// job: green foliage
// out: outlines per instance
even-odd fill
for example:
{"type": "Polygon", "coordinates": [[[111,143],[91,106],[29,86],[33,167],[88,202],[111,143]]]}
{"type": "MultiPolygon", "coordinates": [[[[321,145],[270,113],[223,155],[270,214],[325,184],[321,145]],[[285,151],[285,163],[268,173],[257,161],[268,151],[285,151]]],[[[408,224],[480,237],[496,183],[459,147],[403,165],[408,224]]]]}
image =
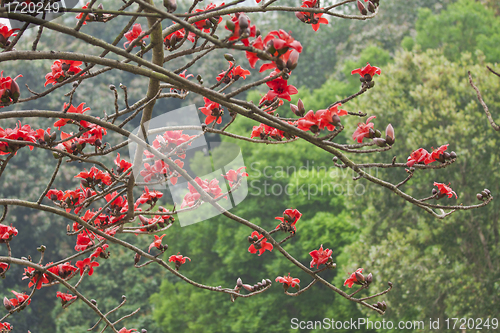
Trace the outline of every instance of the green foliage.
{"type": "MultiPolygon", "coordinates": [[[[370,196],[364,196],[362,202],[352,202],[357,209],[357,224],[361,231],[360,239],[344,250],[352,263],[364,268],[375,275],[374,290],[383,289],[388,279],[394,283],[395,291],[387,295],[389,307],[386,320],[413,320],[422,318],[471,317],[495,316],[494,305],[497,301],[499,270],[498,202],[493,202],[485,208],[469,211],[459,211],[443,220],[438,220],[418,208],[396,197],[393,193],[381,188],[371,188],[370,196]],[[365,244],[360,252],[360,244],[365,244]]],[[[395,128],[396,142],[391,151],[377,155],[376,161],[389,163],[394,155],[401,163],[414,150],[420,147],[428,149],[449,143],[449,151],[457,152],[458,160],[445,170],[425,172],[416,171],[415,176],[402,188],[417,199],[430,196],[433,181],[449,184],[457,192],[459,199],[441,199],[439,204],[452,205],[462,203],[469,205],[477,203],[476,194],[487,187],[495,194],[499,191],[499,157],[497,148],[499,137],[490,127],[473,91],[468,82],[467,70],[471,71],[491,110],[498,110],[500,102],[497,92],[500,87],[499,79],[487,72],[483,54],[479,52],[473,57],[466,52],[458,62],[451,62],[439,51],[428,50],[424,53],[401,52],[395,58],[395,63],[384,67],[384,75],[377,79],[377,87],[353,103],[370,115],[378,115],[374,127],[382,129],[389,120],[395,128]]],[[[381,171],[380,175],[396,184],[407,176],[404,170],[381,171]]]]}
{"type": "Polygon", "coordinates": [[[482,51],[486,56],[486,61],[493,62],[500,60],[500,51],[498,47],[500,40],[500,24],[493,11],[486,8],[480,3],[472,0],[461,0],[453,4],[449,5],[447,9],[438,15],[434,15],[429,9],[420,9],[419,16],[416,25],[417,32],[416,41],[424,50],[431,49],[442,48],[445,56],[450,60],[455,61],[460,59],[462,53],[467,51],[472,53],[477,49],[482,51]]]}

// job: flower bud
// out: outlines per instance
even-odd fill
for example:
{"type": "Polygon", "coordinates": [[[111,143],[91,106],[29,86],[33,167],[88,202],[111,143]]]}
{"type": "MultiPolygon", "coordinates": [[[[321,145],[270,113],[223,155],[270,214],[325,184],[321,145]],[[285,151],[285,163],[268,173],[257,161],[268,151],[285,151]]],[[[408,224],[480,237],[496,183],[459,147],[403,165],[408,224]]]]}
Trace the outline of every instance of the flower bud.
{"type": "Polygon", "coordinates": [[[94,306],[97,305],[97,301],[95,299],[91,299],[90,301],[94,306]]]}
{"type": "Polygon", "coordinates": [[[273,282],[269,279],[266,279],[267,285],[271,285],[272,283],[273,282]]]}
{"type": "Polygon", "coordinates": [[[263,286],[267,286],[268,284],[266,280],[267,279],[262,279],[261,283],[262,283],[263,286]]]}
{"type": "Polygon", "coordinates": [[[14,307],[13,305],[7,297],[4,297],[4,298],[3,302],[5,307],[7,311],[9,311],[14,307]]]}
{"type": "Polygon", "coordinates": [[[450,158],[453,159],[457,158],[457,155],[453,150],[450,154],[450,158]]]}
{"type": "Polygon", "coordinates": [[[235,28],[235,23],[233,21],[229,20],[226,21],[226,26],[230,31],[234,32],[235,28]]]}
{"type": "Polygon", "coordinates": [[[134,257],[134,263],[135,265],[140,261],[141,257],[142,256],[138,253],[136,253],[134,257]]]}
{"type": "Polygon", "coordinates": [[[305,22],[306,20],[304,13],[303,15],[302,12],[295,12],[295,15],[300,21],[305,22]]]}
{"type": "Polygon", "coordinates": [[[366,282],[369,284],[373,281],[373,277],[372,273],[369,273],[366,278],[366,282]]]}
{"type": "Polygon", "coordinates": [[[387,144],[388,144],[392,146],[394,144],[395,140],[395,136],[394,129],[391,124],[388,124],[385,131],[386,135],[386,140],[387,144]]]}
{"type": "Polygon", "coordinates": [[[228,61],[232,61],[234,62],[235,60],[233,55],[228,53],[226,53],[225,55],[224,53],[224,58],[228,61]]]}
{"type": "Polygon", "coordinates": [[[241,278],[238,278],[237,281],[236,287],[240,289],[241,289],[242,285],[243,285],[242,282],[241,278]]]}
{"type": "Polygon", "coordinates": [[[484,189],[484,192],[486,192],[488,196],[491,195],[491,191],[488,189],[484,189]]]}
{"type": "Polygon", "coordinates": [[[381,137],[381,133],[380,130],[376,129],[378,130],[375,130],[375,136],[376,138],[380,138],[381,137]]]}
{"type": "Polygon", "coordinates": [[[477,195],[477,199],[481,201],[483,200],[483,198],[482,194],[478,193],[477,195]]]}
{"type": "Polygon", "coordinates": [[[355,272],[355,275],[358,283],[356,284],[363,284],[365,282],[365,278],[364,275],[359,272],[355,272]]]}
{"type": "Polygon", "coordinates": [[[368,5],[367,7],[370,12],[373,13],[375,12],[375,8],[374,4],[370,1],[368,1],[368,5]]]}
{"type": "Polygon", "coordinates": [[[286,64],[286,67],[290,70],[292,70],[296,68],[298,63],[299,56],[299,52],[298,52],[294,49],[290,54],[286,64]]]}
{"type": "Polygon", "coordinates": [[[303,103],[301,99],[299,98],[297,103],[297,107],[298,107],[300,113],[303,115],[305,114],[305,108],[303,103]]]}
{"type": "Polygon", "coordinates": [[[173,13],[177,9],[177,5],[176,0],[163,0],[163,5],[164,3],[165,8],[167,8],[167,12],[169,13],[173,13]]]}
{"type": "Polygon", "coordinates": [[[385,139],[379,138],[374,138],[373,140],[377,146],[382,147],[386,147],[387,145],[387,143],[385,139]]]}
{"type": "Polygon", "coordinates": [[[481,194],[483,198],[488,196],[488,194],[484,191],[482,191],[481,194]]]}
{"type": "Polygon", "coordinates": [[[242,14],[239,17],[239,23],[240,31],[242,31],[248,28],[249,25],[248,18],[246,15],[242,14]]]}
{"type": "Polygon", "coordinates": [[[438,192],[436,188],[433,188],[432,191],[432,195],[436,195],[438,192]]]}
{"type": "Polygon", "coordinates": [[[365,7],[361,1],[359,0],[357,0],[357,6],[362,15],[367,15],[367,11],[365,7]]]}
{"type": "Polygon", "coordinates": [[[247,284],[243,284],[242,287],[248,291],[251,292],[253,291],[253,286],[251,286],[247,284]]]}

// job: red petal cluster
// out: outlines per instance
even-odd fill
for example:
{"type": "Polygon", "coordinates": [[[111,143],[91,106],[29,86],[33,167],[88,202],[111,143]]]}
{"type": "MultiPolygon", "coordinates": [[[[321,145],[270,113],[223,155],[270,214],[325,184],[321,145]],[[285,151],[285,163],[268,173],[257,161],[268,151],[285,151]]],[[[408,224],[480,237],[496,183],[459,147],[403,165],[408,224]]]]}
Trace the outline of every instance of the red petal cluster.
{"type": "Polygon", "coordinates": [[[17,102],[20,96],[20,90],[19,86],[15,80],[22,76],[21,74],[17,76],[13,79],[10,77],[3,77],[3,70],[0,73],[0,102],[5,105],[0,105],[0,108],[2,108],[6,105],[17,102]]]}
{"type": "Polygon", "coordinates": [[[452,198],[452,197],[454,194],[456,198],[458,198],[457,194],[450,188],[448,183],[448,185],[441,183],[434,182],[434,186],[437,186],[439,191],[439,196],[442,197],[446,195],[449,197],[447,198],[452,198]]]}
{"type": "MultiPolygon", "coordinates": [[[[128,41],[124,43],[124,48],[127,48],[127,45],[135,41],[142,33],[142,29],[141,25],[138,23],[133,25],[132,30],[124,34],[124,36],[127,40],[128,41]]],[[[149,37],[149,35],[145,35],[147,36],[142,37],[141,41],[135,45],[134,46],[134,47],[142,45],[145,45],[144,39],[149,37]]]]}
{"type": "Polygon", "coordinates": [[[205,97],[203,97],[205,104],[205,106],[198,109],[203,113],[203,114],[207,116],[205,122],[207,125],[213,122],[214,120],[219,125],[222,121],[223,110],[219,103],[214,102],[205,97]]]}
{"type": "Polygon", "coordinates": [[[309,253],[311,255],[312,259],[312,260],[310,264],[311,269],[315,264],[319,270],[319,266],[328,262],[328,261],[331,257],[333,251],[329,249],[323,250],[322,244],[318,250],[314,250],[309,253]]]}
{"type": "Polygon", "coordinates": [[[254,254],[258,252],[260,252],[258,256],[262,255],[265,251],[265,250],[272,251],[273,249],[273,245],[269,243],[267,243],[267,238],[264,238],[264,236],[256,231],[253,231],[250,237],[253,238],[254,242],[250,246],[248,250],[250,253],[254,254]],[[255,243],[260,240],[262,240],[258,243],[255,243]]]}
{"type": "Polygon", "coordinates": [[[69,77],[78,73],[83,70],[78,66],[82,65],[82,61],[62,60],[56,60],[51,67],[51,73],[46,74],[45,78],[46,80],[44,87],[50,84],[54,85],[63,81],[69,77]]]}
{"type": "Polygon", "coordinates": [[[295,287],[295,285],[300,283],[300,281],[298,278],[294,278],[290,276],[290,272],[288,275],[289,276],[277,277],[275,281],[286,285],[289,287],[295,287]]]}
{"type": "Polygon", "coordinates": [[[238,183],[241,178],[244,177],[248,177],[248,173],[244,172],[241,171],[247,167],[242,167],[238,168],[236,171],[231,169],[225,175],[221,175],[227,180],[228,180],[230,187],[231,187],[237,183],[238,183]]]}

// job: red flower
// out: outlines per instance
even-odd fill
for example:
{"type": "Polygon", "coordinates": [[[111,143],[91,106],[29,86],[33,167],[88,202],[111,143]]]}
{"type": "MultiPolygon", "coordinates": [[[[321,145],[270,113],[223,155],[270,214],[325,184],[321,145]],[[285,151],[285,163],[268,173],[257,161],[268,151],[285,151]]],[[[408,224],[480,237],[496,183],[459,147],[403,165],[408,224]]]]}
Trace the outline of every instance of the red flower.
{"type": "Polygon", "coordinates": [[[90,258],[95,258],[102,257],[100,258],[106,257],[105,251],[109,246],[108,244],[104,244],[102,247],[98,247],[91,255],[90,258]]]}
{"type": "Polygon", "coordinates": [[[45,78],[46,80],[44,87],[51,83],[54,85],[63,81],[72,75],[79,73],[82,69],[77,66],[83,65],[81,61],[63,60],[56,60],[51,67],[51,73],[46,74],[45,78]]]}
{"type": "MultiPolygon", "coordinates": [[[[227,75],[224,82],[226,84],[230,83],[231,79],[235,79],[233,80],[236,81],[240,78],[246,79],[246,76],[251,74],[250,71],[244,69],[240,66],[236,66],[236,67],[231,69],[231,70],[227,75]]],[[[219,81],[223,79],[226,74],[227,71],[222,71],[218,76],[216,79],[219,81]]],[[[230,69],[233,65],[234,64],[230,61],[229,61],[229,67],[230,69]]]]}
{"type": "Polygon", "coordinates": [[[29,282],[28,287],[33,287],[31,286],[36,285],[36,289],[40,289],[42,286],[42,284],[47,284],[50,282],[47,278],[46,274],[42,274],[41,272],[37,271],[35,271],[35,269],[31,267],[28,267],[24,269],[24,277],[21,279],[30,279],[30,284],[29,282]]]}
{"type": "MultiPolygon", "coordinates": [[[[76,108],[72,105],[71,104],[68,110],[67,113],[82,114],[90,110],[90,107],[84,108],[85,103],[82,103],[76,108]]],[[[70,119],[62,119],[62,118],[55,122],[53,126],[58,128],[59,131],[62,127],[68,123],[75,123],[75,121],[70,119]]],[[[86,128],[89,127],[89,123],[81,119],[80,124],[81,126],[86,128]]],[[[67,105],[65,102],[63,108],[63,109],[67,109],[67,105]]]]}
{"type": "MultiPolygon", "coordinates": [[[[12,306],[16,307],[23,304],[27,299],[28,301],[27,305],[31,304],[31,300],[32,299],[28,300],[29,296],[24,293],[17,293],[16,291],[12,290],[10,291],[17,297],[9,300],[12,305],[12,306]]],[[[5,300],[4,301],[5,303],[5,300]]]]}
{"type": "Polygon", "coordinates": [[[0,225],[0,243],[3,243],[11,240],[13,236],[17,236],[18,232],[18,230],[14,227],[1,224],[0,225]]]}
{"type": "Polygon", "coordinates": [[[6,322],[2,323],[0,323],[0,332],[4,332],[6,333],[10,332],[13,328],[13,327],[10,323],[6,322]]]}
{"type": "MultiPolygon", "coordinates": [[[[323,13],[319,13],[299,12],[295,12],[296,17],[303,22],[309,24],[311,24],[314,31],[318,30],[320,26],[320,24],[328,24],[328,20],[326,18],[322,18],[323,13]]],[[[304,1],[303,5],[300,7],[307,8],[314,8],[317,2],[316,1],[312,2],[313,1],[304,1]]]]}
{"type": "Polygon", "coordinates": [[[266,45],[271,45],[270,42],[272,42],[272,45],[275,50],[277,54],[271,52],[272,55],[283,54],[287,52],[289,48],[295,49],[297,52],[301,53],[302,49],[302,46],[300,42],[295,40],[284,30],[280,29],[279,31],[272,31],[268,33],[263,42],[266,45]]]}
{"type": "MultiPolygon", "coordinates": [[[[153,142],[152,146],[156,149],[165,154],[171,153],[176,148],[176,155],[182,159],[186,157],[184,148],[179,149],[178,146],[190,140],[195,137],[195,135],[191,136],[184,134],[182,130],[177,131],[166,131],[161,137],[159,134],[153,142]]],[[[156,156],[145,149],[144,153],[146,157],[150,158],[154,158],[156,156]]],[[[187,144],[187,145],[191,145],[191,142],[187,144]]]]}
{"type": "MultiPolygon", "coordinates": [[[[209,196],[215,199],[222,195],[222,191],[220,188],[218,180],[214,178],[209,183],[208,179],[203,180],[196,176],[195,181],[209,196]]],[[[192,207],[196,201],[200,199],[200,195],[191,183],[188,184],[189,193],[186,194],[181,205],[181,209],[187,206],[192,207]]]]}
{"type": "MultiPolygon", "coordinates": [[[[156,160],[152,166],[147,163],[144,164],[144,169],[140,173],[141,176],[143,176],[145,182],[149,182],[153,178],[157,180],[169,179],[174,186],[177,182],[178,174],[171,171],[168,165],[162,160],[156,160]]],[[[178,159],[173,162],[181,168],[183,167],[184,163],[178,159]]]]}
{"type": "MultiPolygon", "coordinates": [[[[87,24],[86,21],[93,21],[92,17],[88,15],[86,15],[86,17],[83,23],[83,25],[85,25],[87,24]]],[[[79,13],[75,18],[79,20],[83,17],[83,13],[79,13]]],[[[89,4],[89,2],[87,2],[86,5],[83,6],[82,9],[87,9],[89,4]]]]}
{"type": "MultiPolygon", "coordinates": [[[[124,43],[124,48],[127,48],[127,44],[129,44],[133,42],[140,36],[143,31],[141,26],[138,22],[137,24],[134,24],[132,30],[124,34],[125,37],[128,41],[124,43]]],[[[134,47],[141,45],[145,45],[144,39],[149,37],[149,35],[145,35],[142,39],[140,43],[138,43],[139,45],[136,44],[134,47]]]]}
{"type": "Polygon", "coordinates": [[[358,268],[355,272],[351,274],[349,278],[344,282],[344,286],[348,285],[348,288],[352,288],[353,284],[356,284],[361,285],[361,283],[357,280],[356,276],[356,272],[357,273],[361,274],[363,270],[363,268],[358,268]]]}
{"type": "Polygon", "coordinates": [[[132,165],[133,164],[126,161],[120,159],[120,155],[121,154],[117,153],[117,157],[114,161],[114,162],[117,166],[117,173],[119,174],[126,170],[128,170],[132,165]]]}
{"type": "Polygon", "coordinates": [[[320,250],[314,250],[309,253],[312,257],[312,261],[311,261],[310,265],[311,269],[316,263],[318,270],[320,265],[327,263],[328,261],[331,257],[333,251],[329,249],[323,250],[323,246],[321,245],[319,249],[320,250]]]}
{"type": "Polygon", "coordinates": [[[273,249],[273,245],[269,243],[267,243],[267,238],[264,238],[264,236],[260,234],[256,231],[253,231],[250,237],[252,238],[254,243],[251,244],[248,250],[250,253],[254,254],[258,252],[260,252],[258,256],[262,255],[265,251],[266,250],[272,251],[273,249]],[[258,243],[259,244],[254,244],[261,239],[263,240],[258,243]]]}
{"type": "Polygon", "coordinates": [[[67,302],[77,298],[77,296],[65,293],[59,292],[59,290],[56,294],[56,298],[57,297],[61,298],[63,304],[65,304],[67,302]]]}
{"type": "MultiPolygon", "coordinates": [[[[151,248],[155,247],[161,251],[163,247],[162,244],[162,238],[167,234],[163,234],[163,235],[159,237],[160,236],[154,235],[155,241],[153,241],[150,245],[148,249],[148,252],[150,252],[151,248]]],[[[185,258],[184,260],[183,264],[185,262],[185,258]]],[[[174,257],[176,256],[173,256],[170,258],[174,257]]],[[[190,258],[185,257],[188,259],[190,258]]]]}
{"type": "Polygon", "coordinates": [[[338,123],[340,123],[340,117],[348,114],[347,110],[337,110],[342,105],[339,103],[330,108],[323,110],[319,110],[315,113],[320,119],[319,127],[320,131],[326,127],[328,131],[333,131],[338,123]]]}
{"type": "MultiPolygon", "coordinates": [[[[255,68],[255,65],[259,58],[256,53],[248,51],[246,51],[246,56],[248,60],[251,67],[251,68],[255,68]]],[[[251,44],[252,47],[259,50],[263,50],[264,49],[264,45],[262,39],[263,38],[259,35],[251,44]]]]}
{"type": "Polygon", "coordinates": [[[314,133],[318,133],[319,131],[319,127],[321,123],[321,119],[318,114],[316,114],[311,110],[306,113],[306,115],[302,118],[300,118],[297,122],[298,125],[297,128],[304,131],[308,131],[310,130],[314,133]]]}
{"type": "Polygon", "coordinates": [[[410,156],[408,157],[407,161],[407,165],[408,167],[412,167],[415,163],[419,163],[423,162],[428,158],[429,152],[427,152],[424,148],[420,148],[417,150],[412,152],[410,156]]]}
{"type": "Polygon", "coordinates": [[[76,264],[76,268],[77,266],[80,270],[80,275],[84,275],[83,274],[86,269],[88,269],[88,275],[91,276],[95,270],[92,268],[100,266],[99,265],[99,263],[91,260],[90,258],[87,258],[82,261],[78,261],[76,264]]]}
{"type": "Polygon", "coordinates": [[[60,133],[61,140],[66,140],[55,147],[55,149],[65,151],[72,154],[75,153],[77,154],[82,151],[86,144],[85,139],[81,138],[74,138],[67,140],[65,139],[67,139],[73,135],[72,131],[69,134],[62,131],[61,130],[61,135],[60,133]]]}
{"type": "Polygon", "coordinates": [[[221,106],[217,103],[212,101],[205,97],[203,97],[203,98],[205,102],[205,106],[198,109],[207,116],[205,122],[207,125],[211,123],[215,120],[217,124],[220,124],[222,121],[223,110],[221,106]]]}
{"type": "Polygon", "coordinates": [[[274,280],[277,282],[282,283],[288,287],[295,287],[295,285],[300,283],[300,281],[298,278],[294,278],[290,276],[290,272],[288,275],[289,276],[279,277],[279,276],[274,280]]]}
{"type": "Polygon", "coordinates": [[[264,124],[260,124],[259,126],[254,126],[251,134],[251,138],[258,137],[263,140],[265,140],[269,137],[271,137],[279,141],[281,141],[284,136],[285,132],[264,124]]]}
{"type": "MultiPolygon", "coordinates": [[[[2,104],[8,104],[17,102],[20,96],[20,90],[19,86],[16,81],[20,77],[24,77],[20,74],[13,79],[9,76],[7,77],[3,77],[3,70],[0,73],[0,100],[2,104]]],[[[0,106],[1,109],[5,106],[0,106]]]]}
{"type": "Polygon", "coordinates": [[[283,213],[283,217],[276,217],[274,218],[281,221],[281,223],[275,228],[277,229],[285,227],[288,229],[293,228],[294,231],[296,231],[295,223],[301,218],[302,214],[296,209],[289,208],[291,209],[286,209],[283,213]]]}
{"type": "Polygon", "coordinates": [[[366,123],[358,123],[358,127],[357,128],[354,132],[352,136],[353,140],[357,141],[358,143],[362,143],[363,139],[365,138],[369,138],[371,137],[370,132],[371,129],[373,131],[374,124],[369,121],[377,117],[375,116],[370,116],[366,121],[366,123]]]}
{"type": "Polygon", "coordinates": [[[369,79],[368,81],[376,74],[381,75],[381,69],[377,67],[371,66],[368,62],[367,65],[365,67],[358,69],[353,70],[351,73],[351,75],[355,74],[359,74],[362,77],[366,79],[367,78],[366,76],[367,74],[369,79]]]}
{"type": "Polygon", "coordinates": [[[179,252],[177,253],[179,254],[170,256],[168,261],[171,262],[175,262],[176,270],[178,270],[182,264],[186,263],[186,259],[190,261],[192,260],[188,257],[183,257],[179,252]]]}
{"type": "Polygon", "coordinates": [[[21,29],[8,29],[10,28],[6,25],[2,23],[0,23],[0,47],[4,48],[8,46],[10,43],[10,41],[8,41],[9,37],[14,36],[18,35],[13,33],[16,31],[21,29]]]}
{"type": "Polygon", "coordinates": [[[136,206],[146,203],[147,204],[154,205],[158,199],[162,197],[164,195],[160,192],[155,190],[150,191],[148,187],[146,185],[144,191],[144,192],[141,196],[141,197],[137,199],[136,203],[136,206]]]}
{"type": "Polygon", "coordinates": [[[99,170],[95,167],[93,166],[88,173],[85,168],[84,170],[86,171],[80,173],[73,178],[79,178],[83,179],[87,182],[86,187],[91,187],[98,184],[103,183],[106,185],[110,185],[111,183],[111,177],[106,171],[106,173],[99,170]]]}
{"type": "Polygon", "coordinates": [[[0,262],[0,275],[5,273],[9,267],[9,264],[2,262],[0,262]]]}
{"type": "Polygon", "coordinates": [[[434,186],[437,186],[439,190],[439,194],[438,197],[444,197],[446,194],[450,199],[454,195],[458,198],[457,194],[450,188],[448,183],[448,186],[442,183],[440,183],[434,182],[434,186]]]}
{"type": "MultiPolygon", "coordinates": [[[[185,29],[179,29],[165,37],[164,40],[164,44],[167,49],[169,49],[172,47],[174,47],[177,42],[182,40],[185,36],[185,29]]],[[[192,32],[189,32],[187,38],[188,41],[194,42],[197,35],[192,32]]]]}
{"type": "Polygon", "coordinates": [[[126,327],[124,327],[117,332],[119,333],[135,333],[138,331],[135,329],[131,329],[127,330],[126,327]]]}
{"type": "MultiPolygon", "coordinates": [[[[239,39],[242,34],[246,33],[250,37],[256,37],[256,26],[251,24],[250,20],[246,14],[242,13],[235,13],[231,20],[233,27],[229,28],[228,25],[225,26],[226,30],[233,32],[228,40],[229,41],[235,41],[239,39]]],[[[240,40],[245,46],[249,46],[249,42],[248,37],[240,40]]]]}
{"type": "MultiPolygon", "coordinates": [[[[57,275],[63,279],[65,279],[71,275],[71,274],[77,270],[77,268],[76,267],[71,265],[69,261],[68,263],[66,263],[60,264],[56,266],[58,273],[57,271],[57,275]]],[[[52,271],[52,269],[48,269],[51,271],[52,271]]]]}
{"type": "Polygon", "coordinates": [[[429,164],[435,161],[439,161],[442,163],[444,163],[445,162],[444,151],[446,151],[449,145],[450,144],[446,144],[439,147],[438,149],[434,150],[434,148],[431,149],[433,149],[432,153],[429,153],[426,158],[424,162],[425,164],[429,164]]]}
{"type": "MultiPolygon", "coordinates": [[[[75,247],[75,251],[83,251],[90,247],[94,246],[93,238],[91,238],[87,232],[83,231],[77,235],[77,241],[75,247]]],[[[88,216],[86,215],[91,211],[87,211],[84,218],[85,220],[88,216]]]]}
{"type": "Polygon", "coordinates": [[[227,180],[228,180],[230,187],[231,187],[235,184],[243,177],[248,177],[248,173],[244,172],[240,172],[247,167],[243,167],[245,166],[238,168],[237,171],[232,170],[232,169],[227,172],[226,175],[221,175],[227,180]]]}
{"type": "MultiPolygon", "coordinates": [[[[36,143],[36,132],[32,130],[29,125],[21,125],[20,120],[14,129],[8,128],[4,129],[0,127],[0,138],[12,140],[26,141],[29,142],[36,143]]],[[[0,142],[0,155],[6,155],[15,152],[17,155],[17,150],[23,147],[18,145],[5,142],[0,142]]],[[[30,150],[33,150],[33,146],[29,146],[30,150]]]]}
{"type": "MultiPolygon", "coordinates": [[[[213,26],[211,20],[208,18],[195,22],[194,24],[197,28],[201,30],[201,29],[205,32],[210,32],[210,28],[213,26]]],[[[211,3],[204,8],[206,9],[196,9],[195,12],[198,13],[213,9],[217,7],[215,4],[211,3]]],[[[222,21],[222,17],[218,16],[219,17],[214,17],[215,20],[217,20],[216,25],[220,24],[222,21]]],[[[220,6],[222,6],[226,3],[221,3],[220,6]]]]}
{"type": "MultiPolygon", "coordinates": [[[[287,80],[280,77],[270,81],[266,82],[266,83],[270,89],[264,97],[260,100],[259,104],[266,100],[271,101],[276,97],[285,99],[291,101],[290,95],[298,94],[296,87],[287,84],[287,80]]],[[[273,77],[273,74],[277,74],[277,72],[273,72],[269,77],[273,77]]]]}

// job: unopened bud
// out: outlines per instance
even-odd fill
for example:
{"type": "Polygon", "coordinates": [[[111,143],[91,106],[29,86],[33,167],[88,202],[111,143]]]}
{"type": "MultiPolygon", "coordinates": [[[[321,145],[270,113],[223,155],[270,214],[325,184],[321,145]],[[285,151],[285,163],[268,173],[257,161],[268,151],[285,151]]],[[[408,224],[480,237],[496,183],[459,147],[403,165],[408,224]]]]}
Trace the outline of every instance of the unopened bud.
{"type": "Polygon", "coordinates": [[[97,301],[95,299],[91,299],[90,301],[95,307],[97,305],[97,301]]]}
{"type": "Polygon", "coordinates": [[[482,191],[481,194],[483,197],[483,198],[488,196],[488,194],[484,191],[482,191]]]}
{"type": "Polygon", "coordinates": [[[294,49],[290,54],[288,59],[286,63],[286,67],[290,70],[292,70],[296,68],[298,63],[299,56],[299,52],[298,52],[294,49]]]}
{"type": "Polygon", "coordinates": [[[458,156],[457,155],[453,150],[450,154],[450,158],[453,159],[454,159],[458,156]]]}
{"type": "Polygon", "coordinates": [[[241,278],[238,278],[237,281],[236,287],[240,289],[241,289],[242,285],[243,285],[242,282],[241,278]]]}
{"type": "Polygon", "coordinates": [[[366,278],[366,282],[369,284],[373,281],[373,277],[372,273],[369,273],[366,278]]]}
{"type": "Polygon", "coordinates": [[[436,195],[438,193],[437,189],[433,188],[432,191],[432,195],[436,195]]]}
{"type": "Polygon", "coordinates": [[[305,22],[306,19],[304,14],[301,12],[295,12],[295,15],[300,21],[305,22]]]}
{"type": "Polygon", "coordinates": [[[386,136],[386,140],[387,144],[391,145],[392,146],[394,144],[395,140],[395,136],[394,129],[391,124],[388,124],[385,131],[386,136]]]}
{"type": "Polygon", "coordinates": [[[365,277],[363,276],[364,275],[358,272],[355,272],[355,274],[357,281],[361,284],[365,282],[365,277]]]}
{"type": "Polygon", "coordinates": [[[117,88],[115,86],[111,84],[110,86],[109,84],[109,88],[110,90],[114,90],[117,88]]]}
{"type": "Polygon", "coordinates": [[[247,284],[242,284],[242,287],[248,291],[251,292],[255,289],[252,288],[254,287],[247,284]]]}
{"type": "Polygon", "coordinates": [[[136,253],[134,257],[134,263],[135,265],[140,261],[141,257],[142,256],[138,253],[136,253]]]}
{"type": "Polygon", "coordinates": [[[377,146],[382,147],[386,147],[387,145],[387,141],[385,139],[379,138],[374,138],[373,140],[377,146]]]}
{"type": "Polygon", "coordinates": [[[371,11],[369,12],[373,13],[375,12],[375,8],[374,4],[370,1],[368,1],[368,7],[367,5],[368,11],[371,11]]]}
{"type": "Polygon", "coordinates": [[[488,189],[484,189],[484,192],[486,192],[488,196],[491,195],[491,191],[488,189]]]}
{"type": "Polygon", "coordinates": [[[235,60],[233,55],[228,53],[226,53],[225,55],[224,53],[224,58],[228,61],[232,61],[234,62],[235,60]]]}
{"type": "Polygon", "coordinates": [[[177,9],[177,5],[176,0],[163,0],[164,7],[167,8],[167,12],[169,13],[173,13],[177,9]]]}
{"type": "Polygon", "coordinates": [[[243,30],[247,29],[249,25],[248,19],[246,15],[242,14],[239,17],[239,25],[240,31],[243,30]]]}
{"type": "Polygon", "coordinates": [[[235,23],[233,21],[229,20],[226,21],[226,26],[229,30],[234,32],[235,28],[235,23]]]}
{"type": "Polygon", "coordinates": [[[381,133],[380,130],[376,129],[378,130],[375,130],[375,137],[380,138],[381,137],[381,133]]]}
{"type": "Polygon", "coordinates": [[[367,10],[364,5],[360,0],[357,0],[357,6],[359,10],[362,15],[367,15],[367,10]]]}
{"type": "Polygon", "coordinates": [[[4,297],[3,304],[4,302],[4,306],[8,312],[9,311],[13,308],[13,305],[7,297],[4,297]]]}
{"type": "Polygon", "coordinates": [[[478,193],[477,195],[477,199],[481,201],[483,200],[483,198],[482,194],[478,193]]]}

